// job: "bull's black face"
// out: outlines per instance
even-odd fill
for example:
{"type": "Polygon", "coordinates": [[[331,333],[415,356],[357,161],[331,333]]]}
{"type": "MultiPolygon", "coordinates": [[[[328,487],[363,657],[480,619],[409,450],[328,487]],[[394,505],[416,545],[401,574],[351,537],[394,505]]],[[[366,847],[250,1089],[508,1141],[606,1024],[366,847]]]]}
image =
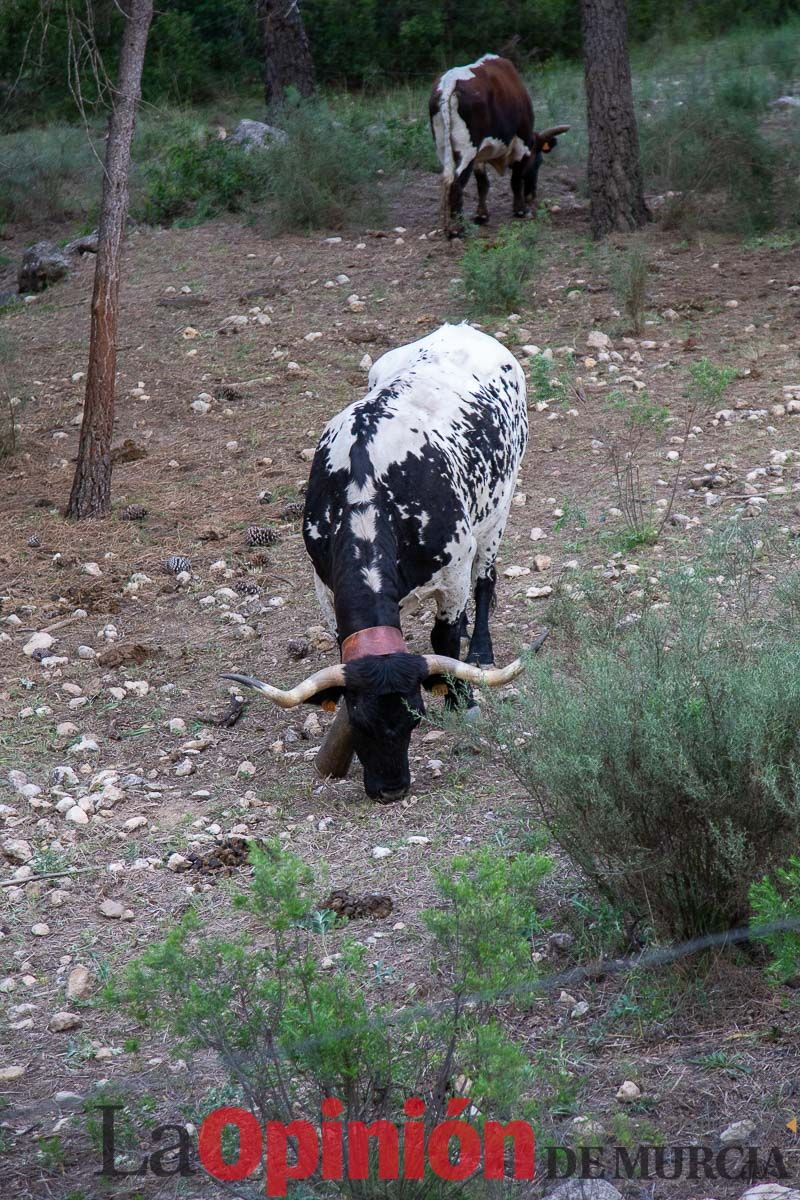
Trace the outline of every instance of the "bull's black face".
{"type": "Polygon", "coordinates": [[[365,791],[370,798],[387,803],[399,800],[407,794],[410,786],[410,771],[408,757],[411,735],[425,711],[421,688],[427,669],[424,658],[406,653],[382,656],[372,656],[347,664],[344,698],[350,720],[355,751],[363,767],[365,791]]]}
{"type": "Polygon", "coordinates": [[[402,799],[408,792],[410,785],[409,748],[412,731],[419,723],[424,712],[424,705],[419,687],[414,692],[403,695],[397,693],[376,696],[354,689],[346,689],[344,696],[352,729],[354,749],[363,767],[365,790],[369,798],[387,803],[402,799]]]}

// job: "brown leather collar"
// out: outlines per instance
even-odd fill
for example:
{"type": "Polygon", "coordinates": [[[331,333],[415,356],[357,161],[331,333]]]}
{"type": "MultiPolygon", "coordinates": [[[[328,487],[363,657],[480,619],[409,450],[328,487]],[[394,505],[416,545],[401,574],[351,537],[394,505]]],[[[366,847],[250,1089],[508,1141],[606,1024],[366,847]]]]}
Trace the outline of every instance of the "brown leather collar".
{"type": "Polygon", "coordinates": [[[389,626],[376,626],[357,631],[349,636],[343,641],[341,649],[341,659],[343,663],[371,655],[386,655],[399,652],[404,653],[408,651],[401,629],[389,626]]]}

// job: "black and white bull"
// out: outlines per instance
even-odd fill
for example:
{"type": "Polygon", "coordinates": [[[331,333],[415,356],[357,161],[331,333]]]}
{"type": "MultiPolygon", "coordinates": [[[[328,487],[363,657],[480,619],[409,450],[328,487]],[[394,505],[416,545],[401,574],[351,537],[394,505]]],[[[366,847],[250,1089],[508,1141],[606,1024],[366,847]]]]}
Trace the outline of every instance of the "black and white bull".
{"type": "Polygon", "coordinates": [[[430,96],[429,113],[438,156],[443,169],[442,218],[446,232],[453,234],[459,231],[464,188],[474,170],[478,193],[477,224],[486,223],[489,219],[487,200],[489,184],[486,168],[490,165],[501,175],[510,167],[514,217],[524,217],[535,208],[538,176],[543,154],[551,151],[557,143],[557,137],[568,130],[569,126],[557,126],[538,133],[534,128],[534,112],[530,96],[514,65],[508,60],[489,54],[469,65],[450,69],[437,80],[430,96]]]}
{"type": "Polygon", "coordinates": [[[324,429],[311,468],[304,514],[304,542],[313,563],[318,600],[341,649],[341,664],[323,669],[288,692],[243,676],[227,676],[256,687],[283,708],[309,701],[331,709],[343,695],[352,745],[363,767],[365,791],[371,798],[389,802],[405,796],[410,784],[408,753],[411,734],[424,713],[423,689],[447,690],[449,703],[471,703],[470,684],[501,685],[523,669],[518,659],[503,670],[495,669],[488,619],[496,582],[495,562],[527,440],[526,392],[523,371],[514,356],[496,340],[468,326],[445,325],[420,341],[386,353],[370,369],[368,394],[335,416],[324,429]],[[437,613],[431,635],[433,655],[410,653],[401,631],[401,611],[433,597],[437,613]],[[470,597],[476,608],[466,663],[458,660],[470,597]]]}

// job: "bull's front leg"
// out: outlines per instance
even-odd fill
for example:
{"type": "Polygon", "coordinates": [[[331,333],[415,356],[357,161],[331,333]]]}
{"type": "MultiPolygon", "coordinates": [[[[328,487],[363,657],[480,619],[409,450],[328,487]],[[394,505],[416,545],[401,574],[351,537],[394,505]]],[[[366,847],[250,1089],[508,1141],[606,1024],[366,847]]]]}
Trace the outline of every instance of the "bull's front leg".
{"type": "Polygon", "coordinates": [[[487,204],[487,200],[489,188],[489,182],[486,170],[482,167],[475,167],[475,177],[478,195],[478,206],[476,215],[474,219],[476,224],[486,224],[489,220],[489,216],[487,204]]]}
{"type": "MultiPolygon", "coordinates": [[[[431,643],[434,653],[456,659],[460,658],[460,647],[462,635],[466,633],[466,614],[464,610],[454,619],[448,619],[437,615],[431,634],[431,643]]],[[[447,708],[465,707],[469,708],[474,706],[474,697],[470,685],[458,680],[449,680],[446,685],[445,702],[447,708]]]]}
{"type": "Polygon", "coordinates": [[[528,209],[526,200],[524,172],[520,163],[515,163],[512,168],[511,175],[511,183],[513,199],[513,215],[519,218],[523,218],[527,216],[528,209]]]}
{"type": "Polygon", "coordinates": [[[483,666],[491,666],[494,662],[494,655],[489,625],[489,615],[493,606],[496,583],[496,568],[492,565],[487,569],[485,575],[476,581],[474,594],[475,606],[475,620],[466,661],[483,666]]]}

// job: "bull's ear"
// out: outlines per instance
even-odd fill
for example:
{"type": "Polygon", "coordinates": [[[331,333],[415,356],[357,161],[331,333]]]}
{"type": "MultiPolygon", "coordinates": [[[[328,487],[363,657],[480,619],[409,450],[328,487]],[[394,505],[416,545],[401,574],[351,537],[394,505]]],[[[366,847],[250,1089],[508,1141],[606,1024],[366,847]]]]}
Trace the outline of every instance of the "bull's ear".
{"type": "Polygon", "coordinates": [[[428,676],[422,680],[422,685],[424,689],[434,695],[441,696],[447,694],[448,688],[446,677],[442,674],[436,674],[428,676]]]}
{"type": "Polygon", "coordinates": [[[324,690],[318,693],[309,699],[307,703],[319,706],[325,711],[334,712],[340,699],[344,693],[344,687],[333,687],[324,690]]]}

